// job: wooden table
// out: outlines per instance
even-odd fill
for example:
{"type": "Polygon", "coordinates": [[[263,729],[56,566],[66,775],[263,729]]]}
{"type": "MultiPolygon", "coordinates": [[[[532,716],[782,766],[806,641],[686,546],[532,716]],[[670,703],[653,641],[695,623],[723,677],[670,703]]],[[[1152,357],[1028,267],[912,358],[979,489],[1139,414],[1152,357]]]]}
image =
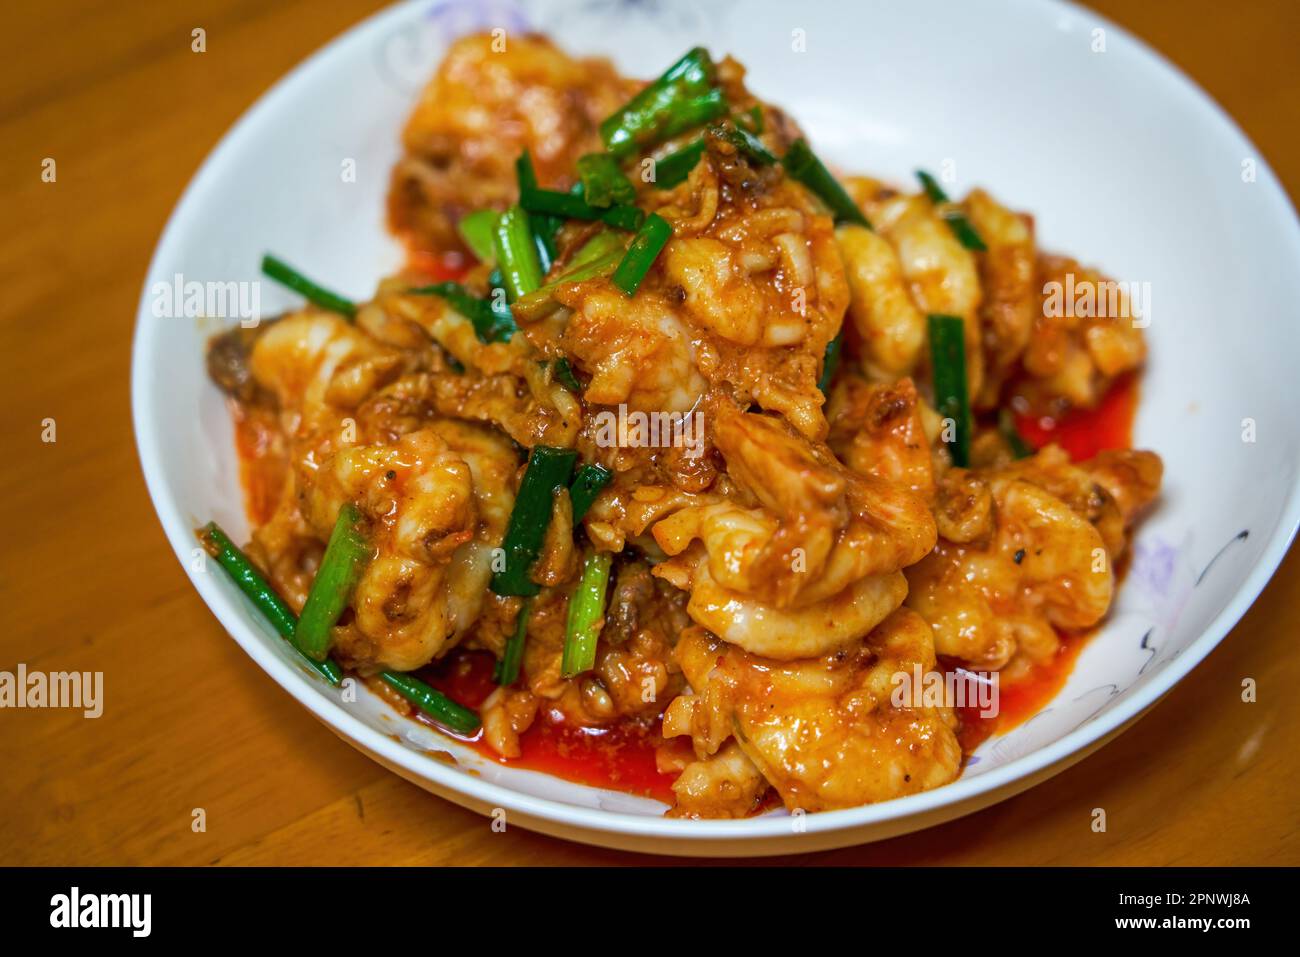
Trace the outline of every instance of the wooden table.
{"type": "MultiPolygon", "coordinates": [[[[6,8],[0,63],[0,196],[5,228],[0,235],[0,377],[4,390],[0,595],[9,614],[0,633],[0,669],[105,671],[106,712],[95,721],[61,710],[0,710],[0,863],[171,864],[433,864],[650,863],[660,860],[579,846],[513,829],[493,834],[487,820],[427,794],[380,768],[325,729],[259,670],[210,616],[166,545],[146,495],[134,450],[128,404],[128,357],[137,299],[151,250],[185,183],[225,130],[274,79],[378,5],[370,0],[300,0],[272,5],[244,0],[119,3],[29,0],[6,8]],[[190,53],[190,31],[207,29],[207,54],[190,53]],[[57,158],[57,184],[40,180],[44,157],[57,158]],[[57,422],[57,443],[41,442],[42,419],[57,422]],[[190,829],[195,807],[206,810],[206,833],[190,829]]],[[[1029,793],[944,827],[875,845],[791,859],[795,863],[1171,864],[1300,864],[1300,654],[1300,557],[1293,553],[1243,622],[1152,714],[1104,750],[1029,793]],[[1258,680],[1259,703],[1239,701],[1244,676],[1258,680]],[[1091,832],[1094,807],[1107,808],[1107,833],[1091,832]]],[[[1286,0],[1223,6],[1211,0],[1105,0],[1096,6],[1172,57],[1232,113],[1273,164],[1293,196],[1300,194],[1300,83],[1293,64],[1300,6],[1286,0]]]]}

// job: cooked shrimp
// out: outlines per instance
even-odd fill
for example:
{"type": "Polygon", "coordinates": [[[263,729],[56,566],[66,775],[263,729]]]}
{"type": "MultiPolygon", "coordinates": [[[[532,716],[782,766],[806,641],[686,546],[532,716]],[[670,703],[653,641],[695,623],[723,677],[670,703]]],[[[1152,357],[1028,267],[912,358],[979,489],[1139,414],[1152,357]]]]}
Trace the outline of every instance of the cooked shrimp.
{"type": "Polygon", "coordinates": [[[767,660],[719,641],[700,629],[687,629],[675,652],[694,691],[687,717],[681,708],[665,726],[665,735],[688,726],[700,758],[719,752],[715,727],[731,728],[739,746],[780,795],[787,808],[813,812],[853,806],[919,792],[953,780],[961,767],[961,750],[954,735],[955,721],[948,708],[899,707],[892,701],[899,676],[934,670],[936,654],[928,625],[914,613],[901,608],[863,640],[832,655],[789,663],[767,660]]]}
{"type": "Polygon", "coordinates": [[[883,236],[857,225],[843,225],[836,230],[836,238],[843,257],[851,296],[848,312],[862,341],[862,363],[867,376],[888,382],[898,377],[912,374],[918,365],[926,339],[926,319],[912,299],[903,276],[897,252],[883,236]]]}

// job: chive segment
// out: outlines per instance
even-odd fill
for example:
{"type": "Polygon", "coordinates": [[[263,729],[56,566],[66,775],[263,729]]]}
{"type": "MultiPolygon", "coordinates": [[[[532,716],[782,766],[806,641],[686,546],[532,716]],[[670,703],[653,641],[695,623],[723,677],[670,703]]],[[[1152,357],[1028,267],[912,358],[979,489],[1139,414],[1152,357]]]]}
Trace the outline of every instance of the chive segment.
{"type": "Polygon", "coordinates": [[[600,492],[613,478],[613,472],[599,464],[589,463],[579,468],[569,489],[572,509],[573,522],[575,526],[581,521],[600,492]]]}
{"type": "Polygon", "coordinates": [[[963,468],[969,465],[972,424],[967,378],[964,321],[959,317],[932,313],[927,320],[930,341],[935,407],[941,416],[955,422],[955,434],[951,449],[954,464],[963,468]]]}
{"type": "Polygon", "coordinates": [[[734,146],[736,150],[753,163],[762,166],[772,165],[778,162],[778,157],[773,153],[754,135],[737,125],[724,125],[711,128],[714,133],[734,146]]]}
{"type": "Polygon", "coordinates": [[[340,509],[335,525],[295,629],[295,643],[303,654],[317,661],[325,661],[329,653],[333,627],[347,605],[354,589],[373,553],[362,529],[362,515],[353,503],[345,503],[340,509]]]}
{"type": "Polygon", "coordinates": [[[708,51],[697,46],[686,53],[660,76],[635,95],[629,102],[601,123],[599,130],[605,148],[617,158],[625,157],[636,150],[670,137],[666,130],[671,129],[674,121],[680,123],[685,112],[702,97],[710,93],[714,83],[716,71],[708,51]]]}
{"type": "Polygon", "coordinates": [[[494,242],[494,232],[500,214],[490,209],[480,209],[467,214],[457,223],[458,234],[480,262],[490,265],[496,261],[494,242]]]}
{"type": "Polygon", "coordinates": [[[635,188],[624,174],[615,158],[607,153],[591,153],[580,157],[576,164],[584,200],[592,206],[604,208],[617,204],[633,204],[636,198],[635,188]]]}
{"type": "Polygon", "coordinates": [[[672,235],[672,226],[657,214],[651,213],[637,233],[612,276],[613,283],[629,296],[634,295],[656,259],[672,235]]]}
{"type": "Polygon", "coordinates": [[[299,293],[311,302],[328,310],[342,314],[350,319],[356,316],[356,306],[352,301],[321,286],[309,279],[285,262],[270,254],[264,254],[261,264],[261,269],[264,274],[299,293]]]}
{"type": "Polygon", "coordinates": [[[584,390],[582,384],[577,378],[567,357],[562,356],[552,361],[553,377],[558,381],[569,391],[578,395],[582,394],[584,390]]]}
{"type": "Polygon", "coordinates": [[[671,189],[686,179],[701,159],[705,150],[704,139],[699,139],[654,162],[654,184],[656,189],[671,189]]]}
{"type": "Polygon", "coordinates": [[[446,281],[440,283],[407,289],[408,294],[421,295],[436,295],[446,300],[453,309],[471,322],[480,341],[485,343],[508,342],[519,329],[508,307],[498,308],[492,301],[476,297],[458,282],[446,281]]]}
{"type": "Polygon", "coordinates": [[[554,298],[554,294],[560,286],[571,283],[581,282],[610,275],[619,264],[624,254],[624,240],[614,232],[604,232],[593,237],[576,253],[565,271],[538,289],[518,300],[511,307],[512,314],[522,321],[531,322],[543,318],[558,309],[559,305],[554,298]]]}
{"type": "Polygon", "coordinates": [[[378,675],[384,682],[438,723],[459,734],[468,735],[478,730],[481,724],[479,717],[475,712],[459,704],[411,674],[386,671],[378,675]]]}
{"type": "Polygon", "coordinates": [[[933,176],[924,171],[918,170],[916,175],[924,191],[933,204],[941,208],[939,214],[949,227],[964,248],[975,251],[986,251],[987,247],[978,232],[961,211],[951,204],[951,200],[933,176]]]}
{"type": "Polygon", "coordinates": [[[585,558],[581,577],[569,601],[561,666],[561,677],[570,678],[593,669],[599,635],[604,623],[605,599],[612,562],[612,552],[591,552],[585,558]]]}
{"type": "MultiPolygon", "coordinates": [[[[212,556],[282,637],[286,639],[302,654],[294,643],[297,617],[261,573],[215,522],[210,522],[198,533],[205,551],[212,556]]],[[[338,685],[343,677],[337,664],[331,660],[319,662],[303,654],[303,660],[333,685],[338,685]]]]}
{"type": "Polygon", "coordinates": [[[609,225],[630,231],[639,228],[645,215],[637,206],[617,205],[604,209],[591,205],[581,196],[549,189],[531,188],[521,194],[520,205],[530,213],[538,213],[562,218],[604,222],[609,225]]]}
{"type": "Polygon", "coordinates": [[[842,328],[838,334],[827,344],[824,354],[822,371],[818,381],[818,388],[825,395],[829,395],[829,388],[840,361],[844,333],[842,328]]]}
{"type": "Polygon", "coordinates": [[[498,595],[527,597],[539,594],[540,588],[530,577],[530,568],[540,553],[552,511],[552,496],[554,488],[567,486],[577,455],[575,450],[539,445],[533,448],[512,511],[502,545],[505,561],[504,569],[494,573],[491,582],[492,591],[498,595]]]}
{"type": "Polygon", "coordinates": [[[507,641],[501,659],[496,662],[493,677],[496,684],[508,686],[514,684],[518,679],[526,641],[528,619],[531,612],[532,598],[523,598],[517,617],[515,630],[507,641]]]}
{"type": "Polygon", "coordinates": [[[832,211],[836,224],[848,222],[872,228],[870,223],[841,185],[803,139],[799,139],[792,144],[782,161],[788,175],[800,182],[820,198],[832,211]]]}
{"type": "Polygon", "coordinates": [[[504,287],[511,302],[539,288],[542,282],[542,275],[537,248],[527,212],[520,206],[516,204],[500,215],[493,233],[494,248],[498,265],[501,270],[504,287]]]}

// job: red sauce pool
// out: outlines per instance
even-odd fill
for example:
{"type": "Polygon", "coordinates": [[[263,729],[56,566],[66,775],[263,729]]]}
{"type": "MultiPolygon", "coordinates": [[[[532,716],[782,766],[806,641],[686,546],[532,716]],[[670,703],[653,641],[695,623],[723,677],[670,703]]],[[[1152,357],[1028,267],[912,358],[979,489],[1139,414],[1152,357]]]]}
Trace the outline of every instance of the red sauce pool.
{"type": "MultiPolygon", "coordinates": [[[[654,798],[670,805],[674,802],[671,786],[676,776],[658,771],[655,751],[661,742],[656,721],[651,725],[629,723],[607,728],[585,728],[564,723],[563,714],[543,706],[532,726],[520,736],[521,756],[512,760],[500,757],[485,744],[481,731],[472,738],[459,738],[488,758],[501,764],[544,772],[568,781],[654,798]]],[[[419,677],[458,702],[477,709],[496,686],[492,679],[494,657],[485,651],[453,652],[447,659],[421,671],[419,677]]]]}

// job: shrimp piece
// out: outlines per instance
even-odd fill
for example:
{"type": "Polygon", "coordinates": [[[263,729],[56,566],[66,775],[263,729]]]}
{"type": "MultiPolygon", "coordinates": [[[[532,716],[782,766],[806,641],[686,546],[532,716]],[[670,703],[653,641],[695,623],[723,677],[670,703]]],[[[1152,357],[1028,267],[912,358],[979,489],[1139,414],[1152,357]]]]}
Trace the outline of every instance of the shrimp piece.
{"type": "MultiPolygon", "coordinates": [[[[693,568],[682,572],[693,581],[721,583],[726,591],[759,600],[770,622],[778,621],[778,610],[803,609],[813,615],[813,606],[833,598],[842,601],[851,585],[865,592],[864,579],[886,576],[917,561],[933,547],[936,534],[933,519],[921,498],[887,480],[852,473],[841,465],[828,448],[810,443],[779,418],[742,412],[725,400],[714,404],[714,441],[727,463],[729,478],[758,504],[752,508],[736,502],[687,508],[660,520],[651,533],[668,556],[682,555],[695,538],[704,543],[710,569],[707,578],[693,568]]],[[[727,608],[727,600],[716,596],[697,608],[727,608]]],[[[889,592],[877,583],[875,594],[882,597],[889,592]]],[[[861,628],[863,619],[855,617],[851,628],[861,628]]],[[[846,640],[841,630],[835,640],[846,640]]]]}
{"type": "Polygon", "coordinates": [[[905,378],[891,384],[873,384],[856,377],[843,377],[832,392],[828,413],[831,429],[829,443],[840,459],[853,471],[895,483],[931,502],[937,494],[931,441],[922,418],[922,401],[911,379],[905,378]]]}
{"type": "Polygon", "coordinates": [[[692,409],[708,385],[696,367],[693,339],[668,303],[657,295],[644,290],[631,300],[605,279],[572,285],[556,294],[559,300],[574,310],[562,337],[564,350],[592,377],[583,396],[588,403],[611,405],[626,403],[631,410],[685,413],[692,409]]]}
{"type": "Polygon", "coordinates": [[[982,296],[977,267],[973,254],[961,244],[927,198],[919,194],[892,198],[882,204],[876,228],[896,249],[903,276],[920,311],[958,316],[964,320],[968,373],[968,389],[977,396],[983,385],[982,339],[979,325],[979,309],[982,296]]]}
{"type": "Polygon", "coordinates": [[[747,817],[755,812],[768,787],[767,781],[735,741],[729,741],[716,753],[687,764],[672,785],[676,803],[667,813],[668,817],[699,819],[734,819],[747,817]]]}
{"type": "Polygon", "coordinates": [[[835,653],[813,659],[787,662],[768,660],[722,642],[700,629],[687,629],[675,653],[694,692],[684,706],[671,708],[673,720],[665,720],[665,736],[689,730],[698,758],[723,753],[714,728],[730,728],[739,747],[780,795],[786,807],[811,812],[858,806],[935,788],[956,778],[962,753],[954,732],[956,724],[950,709],[895,705],[896,675],[932,672],[935,667],[935,650],[928,625],[916,613],[900,608],[863,639],[835,653]]]}
{"type": "Polygon", "coordinates": [[[528,690],[503,687],[497,687],[481,705],[479,711],[486,743],[498,754],[507,758],[519,758],[522,752],[519,737],[534,723],[540,701],[528,690]]]}
{"type": "Polygon", "coordinates": [[[1036,258],[1032,218],[1026,215],[1014,213],[999,204],[985,191],[977,188],[968,195],[963,205],[965,213],[988,249],[976,255],[984,297],[979,312],[985,359],[985,381],[976,398],[976,405],[982,409],[997,406],[1001,388],[1028,343],[1037,311],[1036,258]]]}
{"type": "Polygon", "coordinates": [[[886,239],[862,226],[846,225],[836,229],[836,239],[844,261],[850,293],[848,312],[861,339],[863,369],[869,378],[887,381],[911,374],[918,364],[926,338],[926,319],[911,298],[903,276],[897,253],[886,239]]]}

